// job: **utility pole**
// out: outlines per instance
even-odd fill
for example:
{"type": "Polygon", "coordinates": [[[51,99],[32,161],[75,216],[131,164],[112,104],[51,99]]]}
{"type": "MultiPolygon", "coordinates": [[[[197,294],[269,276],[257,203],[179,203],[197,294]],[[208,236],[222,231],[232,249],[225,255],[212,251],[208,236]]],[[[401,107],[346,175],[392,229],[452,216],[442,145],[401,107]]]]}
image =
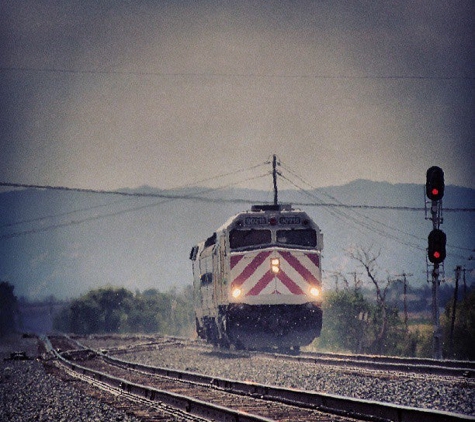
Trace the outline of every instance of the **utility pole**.
{"type": "Polygon", "coordinates": [[[444,173],[440,167],[434,166],[427,170],[426,177],[426,195],[431,201],[431,206],[430,210],[431,214],[430,218],[433,224],[433,229],[430,233],[428,239],[428,259],[433,264],[432,275],[432,293],[433,339],[433,359],[442,359],[442,332],[440,324],[439,303],[439,276],[440,274],[439,265],[442,264],[446,256],[446,236],[444,232],[439,229],[441,223],[443,223],[442,212],[442,199],[445,190],[444,173]]]}
{"type": "Polygon", "coordinates": [[[463,282],[464,290],[464,294],[463,298],[465,299],[467,293],[466,278],[466,269],[464,266],[463,271],[463,282]]]}
{"type": "Polygon", "coordinates": [[[402,281],[401,279],[396,280],[403,283],[403,297],[404,317],[404,322],[406,333],[408,330],[408,320],[407,299],[407,277],[413,276],[413,274],[408,274],[404,272],[400,275],[396,275],[396,277],[402,277],[402,281]]]}
{"type": "Polygon", "coordinates": [[[275,153],[273,156],[273,163],[272,161],[273,167],[273,176],[274,196],[274,205],[278,205],[278,199],[277,180],[277,172],[276,168],[277,164],[277,159],[275,153]]]}
{"type": "Polygon", "coordinates": [[[462,270],[461,266],[457,266],[455,269],[455,286],[453,300],[452,311],[452,315],[450,328],[449,345],[449,353],[451,358],[453,357],[454,341],[454,332],[456,313],[456,307],[458,295],[458,289],[460,274],[462,270]]]}

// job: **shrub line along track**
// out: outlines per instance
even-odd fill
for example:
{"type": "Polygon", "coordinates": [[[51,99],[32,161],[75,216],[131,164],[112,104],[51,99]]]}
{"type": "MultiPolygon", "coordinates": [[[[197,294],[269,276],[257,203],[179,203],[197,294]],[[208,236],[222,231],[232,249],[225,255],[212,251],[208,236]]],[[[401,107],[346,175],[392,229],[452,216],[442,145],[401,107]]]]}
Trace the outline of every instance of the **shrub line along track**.
{"type": "MultiPolygon", "coordinates": [[[[155,367],[126,361],[115,358],[84,348],[81,353],[90,353],[94,356],[99,354],[105,362],[123,368],[136,370],[145,373],[207,387],[230,393],[275,403],[301,407],[305,409],[326,412],[326,420],[330,414],[350,417],[362,420],[375,421],[417,422],[422,421],[452,421],[475,420],[475,417],[469,417],[459,414],[400,406],[321,393],[297,390],[207,376],[191,372],[155,367]]],[[[122,391],[139,396],[148,400],[160,401],[168,406],[175,407],[186,413],[210,420],[253,421],[268,421],[273,419],[242,412],[181,395],[133,383],[124,379],[115,377],[80,365],[56,353],[58,359],[70,368],[75,371],[106,383],[122,391]]],[[[75,351],[63,355],[75,355],[75,351]]],[[[262,407],[266,408],[266,402],[262,401],[262,407]]]]}

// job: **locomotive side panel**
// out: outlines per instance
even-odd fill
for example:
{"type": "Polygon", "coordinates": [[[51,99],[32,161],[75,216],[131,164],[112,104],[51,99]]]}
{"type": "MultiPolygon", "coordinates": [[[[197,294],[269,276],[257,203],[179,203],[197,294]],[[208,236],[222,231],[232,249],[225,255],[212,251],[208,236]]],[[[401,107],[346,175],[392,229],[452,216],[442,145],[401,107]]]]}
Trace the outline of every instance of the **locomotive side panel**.
{"type": "Polygon", "coordinates": [[[201,302],[200,306],[204,315],[213,315],[216,305],[214,286],[215,277],[213,253],[212,248],[209,247],[203,250],[199,258],[200,284],[201,302]]]}
{"type": "Polygon", "coordinates": [[[192,260],[194,279],[194,306],[196,321],[196,329],[199,337],[203,338],[216,345],[222,345],[227,342],[225,333],[223,315],[221,311],[223,304],[227,303],[228,291],[227,281],[228,273],[226,270],[229,266],[226,261],[225,238],[221,233],[221,236],[215,233],[210,238],[193,248],[190,257],[192,260]]]}
{"type": "Polygon", "coordinates": [[[215,267],[214,269],[215,277],[214,281],[215,285],[215,291],[217,300],[215,305],[218,307],[223,305],[227,303],[228,299],[228,282],[229,274],[227,269],[228,267],[227,262],[226,239],[224,233],[217,233],[217,240],[214,252],[215,261],[215,267]]]}

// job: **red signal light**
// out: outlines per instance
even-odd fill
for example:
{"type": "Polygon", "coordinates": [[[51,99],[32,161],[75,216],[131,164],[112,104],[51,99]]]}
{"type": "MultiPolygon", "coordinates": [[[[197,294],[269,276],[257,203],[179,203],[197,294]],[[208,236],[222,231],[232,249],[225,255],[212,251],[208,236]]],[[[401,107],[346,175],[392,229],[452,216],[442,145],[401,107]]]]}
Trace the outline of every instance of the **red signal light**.
{"type": "Polygon", "coordinates": [[[444,179],[444,172],[440,167],[434,166],[427,170],[426,177],[426,194],[429,199],[433,201],[440,201],[444,195],[445,184],[444,179]]]}
{"type": "Polygon", "coordinates": [[[446,256],[446,236],[443,230],[435,229],[430,232],[428,239],[428,255],[429,261],[435,264],[440,264],[445,260],[446,256]]]}

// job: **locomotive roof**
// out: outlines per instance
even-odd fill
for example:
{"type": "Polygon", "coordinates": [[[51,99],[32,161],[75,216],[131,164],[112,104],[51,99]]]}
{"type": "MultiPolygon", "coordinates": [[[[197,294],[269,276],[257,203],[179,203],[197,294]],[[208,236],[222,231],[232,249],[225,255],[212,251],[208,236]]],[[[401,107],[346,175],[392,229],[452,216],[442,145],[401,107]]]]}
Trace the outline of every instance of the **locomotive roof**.
{"type": "Polygon", "coordinates": [[[293,209],[291,204],[263,204],[261,205],[252,205],[251,210],[251,212],[268,211],[299,211],[294,209],[293,209]]]}
{"type": "Polygon", "coordinates": [[[316,226],[312,219],[308,217],[307,213],[299,209],[293,208],[291,204],[261,204],[257,205],[253,205],[250,210],[240,212],[236,214],[231,217],[221,226],[216,230],[216,234],[227,229],[239,218],[246,215],[265,215],[271,213],[278,213],[282,212],[287,213],[297,213],[306,215],[311,222],[312,220],[312,224],[316,226]]]}
{"type": "MultiPolygon", "coordinates": [[[[280,204],[276,205],[266,204],[262,205],[253,205],[250,210],[240,212],[232,216],[207,239],[200,242],[194,247],[201,250],[215,244],[217,236],[220,236],[222,232],[226,231],[235,226],[242,227],[242,223],[239,225],[239,219],[245,217],[256,217],[256,218],[268,216],[271,218],[280,213],[288,214],[285,217],[286,222],[284,224],[290,228],[298,226],[310,224],[317,232],[317,236],[322,236],[319,226],[310,218],[306,212],[299,209],[292,208],[291,204],[280,204]],[[294,217],[299,217],[298,222],[291,219],[294,217]],[[304,220],[300,220],[303,216],[304,220]],[[292,220],[287,220],[288,217],[292,220]]],[[[250,228],[262,228],[269,225],[273,226],[274,224],[269,221],[262,223],[258,220],[255,224],[251,222],[250,228]]],[[[321,239],[318,243],[323,246],[321,239]]]]}

